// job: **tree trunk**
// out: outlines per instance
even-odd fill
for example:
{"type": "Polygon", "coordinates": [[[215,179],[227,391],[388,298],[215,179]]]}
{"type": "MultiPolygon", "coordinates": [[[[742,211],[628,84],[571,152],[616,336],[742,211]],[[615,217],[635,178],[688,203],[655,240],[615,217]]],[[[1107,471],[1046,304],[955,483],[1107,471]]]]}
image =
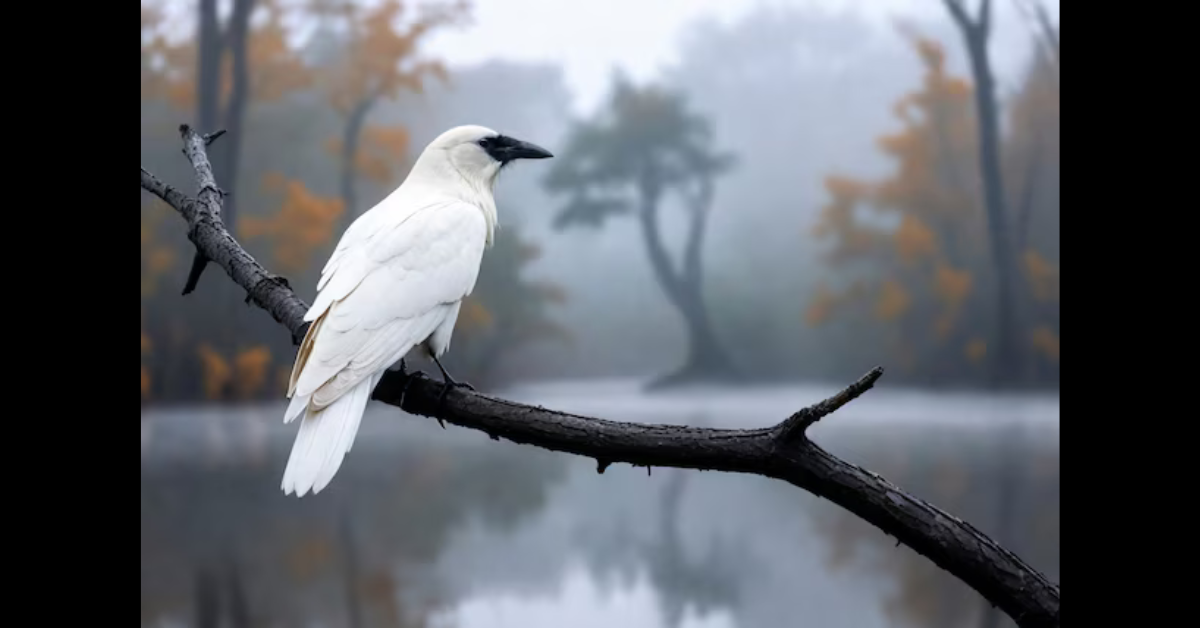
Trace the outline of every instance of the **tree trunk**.
{"type": "Polygon", "coordinates": [[[214,127],[217,123],[219,108],[219,94],[220,64],[223,45],[217,13],[217,0],[199,0],[197,68],[196,103],[197,118],[196,125],[200,132],[206,133],[214,131],[214,127]]]}
{"type": "Polygon", "coordinates": [[[1007,221],[1007,203],[1000,158],[999,108],[995,99],[995,84],[987,48],[990,25],[990,0],[982,0],[978,16],[974,21],[967,15],[960,0],[944,0],[963,37],[968,54],[974,83],[979,142],[979,165],[996,281],[997,296],[995,329],[990,354],[991,379],[995,385],[1013,384],[1019,369],[1016,306],[1016,284],[1018,277],[1007,221]]]}
{"type": "Polygon", "coordinates": [[[340,189],[344,207],[341,233],[345,232],[358,216],[357,209],[355,158],[359,149],[361,134],[367,115],[374,103],[375,98],[369,97],[359,102],[352,110],[346,121],[343,137],[341,162],[340,189]]]}
{"type": "MultiPolygon", "coordinates": [[[[236,0],[227,33],[226,42],[231,55],[232,67],[232,88],[229,100],[224,109],[223,128],[228,132],[221,140],[222,158],[216,162],[214,175],[227,194],[223,203],[224,214],[223,219],[230,230],[236,233],[237,180],[240,164],[240,150],[243,143],[243,124],[249,97],[249,85],[247,51],[249,32],[249,20],[256,0],[236,0]]],[[[204,132],[211,132],[217,129],[205,129],[204,132]]]]}
{"type": "Polygon", "coordinates": [[[640,186],[641,206],[638,212],[644,239],[656,279],[670,301],[681,314],[687,326],[689,345],[688,358],[678,370],[651,383],[649,387],[655,389],[706,379],[728,379],[736,376],[736,370],[714,334],[701,291],[700,248],[703,239],[706,211],[694,211],[685,258],[684,273],[676,273],[663,243],[658,223],[658,211],[663,191],[653,175],[647,175],[640,186]]]}

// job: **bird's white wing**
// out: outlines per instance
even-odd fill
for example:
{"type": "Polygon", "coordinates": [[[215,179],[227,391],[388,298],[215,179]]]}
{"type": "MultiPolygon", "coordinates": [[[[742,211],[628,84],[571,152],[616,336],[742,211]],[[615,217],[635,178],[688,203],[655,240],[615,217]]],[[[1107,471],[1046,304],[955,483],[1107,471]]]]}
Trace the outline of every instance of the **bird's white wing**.
{"type": "Polygon", "coordinates": [[[387,368],[437,329],[475,285],[486,240],[486,222],[478,207],[459,201],[438,201],[425,204],[414,211],[400,213],[384,206],[358,229],[348,231],[324,270],[317,299],[305,318],[314,322],[293,372],[292,394],[296,401],[310,396],[313,409],[324,407],[374,373],[387,368]]]}

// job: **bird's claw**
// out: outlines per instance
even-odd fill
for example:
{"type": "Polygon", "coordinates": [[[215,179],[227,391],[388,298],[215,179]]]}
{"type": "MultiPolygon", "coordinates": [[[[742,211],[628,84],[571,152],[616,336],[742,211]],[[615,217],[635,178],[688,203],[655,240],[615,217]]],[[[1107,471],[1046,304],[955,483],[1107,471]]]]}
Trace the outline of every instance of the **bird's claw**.
{"type": "Polygon", "coordinates": [[[411,373],[407,372],[405,362],[401,360],[398,372],[407,379],[406,380],[401,391],[399,402],[402,408],[409,388],[415,380],[428,378],[422,371],[415,371],[411,373]]]}

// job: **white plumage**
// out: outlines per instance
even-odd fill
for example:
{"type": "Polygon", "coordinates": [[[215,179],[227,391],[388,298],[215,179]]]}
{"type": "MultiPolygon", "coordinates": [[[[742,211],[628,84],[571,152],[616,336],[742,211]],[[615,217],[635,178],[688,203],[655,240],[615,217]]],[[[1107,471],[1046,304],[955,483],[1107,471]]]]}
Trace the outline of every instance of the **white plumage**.
{"type": "Polygon", "coordinates": [[[401,186],[348,227],[323,270],[317,287],[319,293],[304,319],[312,323],[297,354],[289,384],[285,423],[304,415],[282,478],[283,493],[319,492],[331,481],[352,445],[372,391],[385,371],[419,345],[435,360],[447,352],[461,303],[474,289],[485,247],[491,244],[496,226],[496,208],[492,191],[500,169],[515,159],[551,157],[547,151],[478,126],[465,126],[448,130],[428,145],[401,186]]]}

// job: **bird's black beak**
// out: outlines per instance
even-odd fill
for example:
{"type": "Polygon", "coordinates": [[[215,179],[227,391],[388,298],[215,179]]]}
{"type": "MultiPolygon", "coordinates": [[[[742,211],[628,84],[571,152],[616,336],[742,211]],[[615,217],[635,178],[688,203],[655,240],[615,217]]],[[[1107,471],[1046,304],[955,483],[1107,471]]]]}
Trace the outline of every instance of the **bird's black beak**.
{"type": "Polygon", "coordinates": [[[492,157],[505,164],[519,159],[542,159],[554,157],[551,153],[545,149],[532,143],[519,140],[501,135],[492,144],[488,152],[492,157]]]}

